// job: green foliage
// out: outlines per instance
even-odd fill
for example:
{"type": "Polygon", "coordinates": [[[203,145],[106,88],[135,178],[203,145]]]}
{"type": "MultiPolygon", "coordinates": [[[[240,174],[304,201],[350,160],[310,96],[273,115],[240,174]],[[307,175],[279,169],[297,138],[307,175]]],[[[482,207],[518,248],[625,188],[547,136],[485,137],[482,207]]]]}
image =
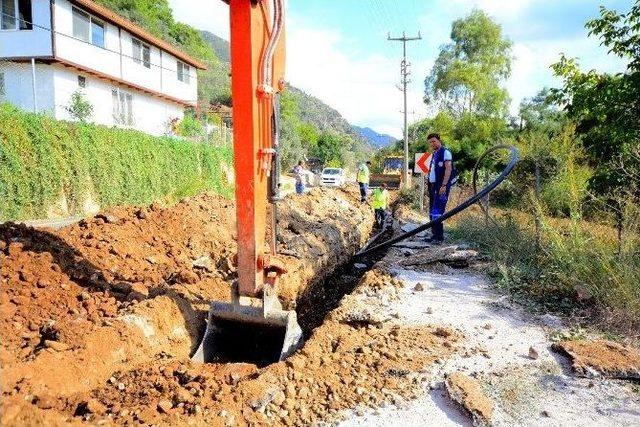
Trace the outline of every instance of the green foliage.
{"type": "Polygon", "coordinates": [[[479,216],[468,216],[457,222],[455,233],[471,242],[497,262],[494,272],[498,285],[524,303],[536,302],[532,307],[542,312],[555,311],[569,314],[577,310],[589,310],[600,315],[601,320],[625,330],[632,328],[637,333],[640,328],[640,259],[637,255],[640,251],[639,228],[640,212],[636,206],[626,219],[637,228],[630,230],[622,246],[618,248],[613,237],[614,232],[610,229],[603,232],[597,227],[576,219],[559,223],[543,216],[540,246],[536,247],[536,238],[532,224],[521,218],[517,219],[509,215],[488,222],[479,216]]]}
{"type": "Polygon", "coordinates": [[[578,134],[584,135],[585,146],[597,170],[591,182],[591,188],[603,194],[628,192],[628,183],[623,169],[640,170],[640,165],[635,157],[631,156],[631,151],[640,143],[640,60],[640,2],[636,2],[629,12],[624,14],[602,8],[600,17],[588,22],[586,26],[591,34],[599,37],[603,45],[609,48],[609,52],[629,61],[626,72],[614,75],[598,73],[594,70],[586,72],[581,71],[576,60],[562,56],[559,62],[552,66],[555,74],[563,79],[563,87],[554,91],[555,100],[565,105],[568,117],[576,122],[578,134]]]}
{"type": "Polygon", "coordinates": [[[425,103],[438,105],[440,112],[433,118],[426,119],[411,127],[409,134],[413,136],[412,152],[430,151],[426,138],[428,133],[435,132],[440,133],[446,146],[452,151],[458,169],[463,171],[472,168],[476,160],[486,148],[501,140],[507,133],[507,116],[509,101],[508,93],[502,86],[510,74],[511,64],[511,42],[502,36],[502,28],[482,11],[474,10],[470,15],[453,23],[451,35],[452,43],[443,46],[430,74],[425,80],[425,103]]]}
{"type": "Polygon", "coordinates": [[[81,123],[77,124],[55,120],[46,116],[23,112],[7,104],[1,104],[0,112],[0,221],[46,217],[47,210],[64,196],[72,213],[80,213],[85,201],[90,198],[104,207],[125,204],[148,204],[161,197],[191,194],[208,188],[229,197],[232,193],[222,169],[231,163],[231,147],[216,147],[206,144],[198,144],[177,139],[153,137],[140,132],[81,123]]]}
{"type": "Polygon", "coordinates": [[[353,136],[343,129],[351,129],[350,125],[334,110],[312,97],[294,88],[289,88],[280,95],[281,162],[284,170],[290,170],[299,160],[311,157],[318,158],[326,166],[344,167],[355,168],[358,163],[363,161],[371,155],[372,149],[360,139],[353,136]],[[337,126],[334,130],[333,125],[327,124],[327,120],[344,124],[337,126]]]}
{"type": "Polygon", "coordinates": [[[92,116],[93,112],[93,107],[91,103],[85,98],[83,92],[80,90],[76,90],[71,96],[69,103],[70,104],[64,108],[70,115],[74,120],[81,121],[85,121],[92,116]]]}
{"type": "Polygon", "coordinates": [[[431,72],[425,81],[425,103],[435,103],[459,117],[464,113],[472,113],[482,116],[505,116],[508,106],[508,95],[501,85],[510,74],[511,56],[510,57],[511,42],[503,37],[501,27],[482,11],[474,10],[470,15],[453,23],[451,34],[452,43],[443,46],[431,72]]]}
{"type": "Polygon", "coordinates": [[[193,137],[198,136],[203,134],[204,130],[203,124],[197,119],[192,111],[190,112],[186,112],[182,120],[178,123],[177,128],[177,134],[181,136],[188,137],[193,137]]]}
{"type": "Polygon", "coordinates": [[[321,134],[318,140],[317,145],[312,152],[313,156],[318,157],[326,166],[333,167],[339,167],[343,166],[342,147],[346,141],[337,134],[325,132],[321,134]]]}

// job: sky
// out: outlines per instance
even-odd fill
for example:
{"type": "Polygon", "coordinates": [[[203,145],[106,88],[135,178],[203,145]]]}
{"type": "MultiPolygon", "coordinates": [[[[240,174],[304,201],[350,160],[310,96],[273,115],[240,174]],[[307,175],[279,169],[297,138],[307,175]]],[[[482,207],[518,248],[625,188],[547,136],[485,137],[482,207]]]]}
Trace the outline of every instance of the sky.
{"type": "MultiPolygon", "coordinates": [[[[505,84],[511,97],[511,112],[515,114],[522,99],[533,96],[544,87],[560,86],[548,66],[558,60],[561,53],[578,58],[583,69],[595,69],[602,72],[624,71],[624,62],[607,53],[596,38],[589,37],[584,25],[587,20],[598,16],[600,6],[627,12],[635,0],[291,0],[287,0],[287,81],[335,108],[352,124],[370,127],[379,132],[401,137],[403,122],[402,93],[399,89],[402,43],[387,40],[387,36],[400,37],[403,31],[409,36],[421,35],[423,39],[406,44],[411,73],[408,91],[408,109],[410,122],[432,115],[434,110],[423,103],[424,81],[438,55],[440,46],[450,42],[451,22],[467,15],[475,8],[482,9],[501,25],[505,36],[512,41],[512,75],[505,84]]],[[[229,39],[228,6],[221,1],[169,0],[176,19],[200,29],[208,30],[224,38],[229,39]]]]}

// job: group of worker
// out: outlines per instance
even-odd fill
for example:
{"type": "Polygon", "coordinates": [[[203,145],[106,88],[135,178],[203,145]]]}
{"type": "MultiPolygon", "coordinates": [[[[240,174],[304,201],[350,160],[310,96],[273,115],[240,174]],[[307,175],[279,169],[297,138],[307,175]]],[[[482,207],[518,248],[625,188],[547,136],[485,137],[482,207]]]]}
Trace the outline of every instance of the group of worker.
{"type": "MultiPolygon", "coordinates": [[[[430,133],[427,138],[429,144],[432,151],[429,167],[428,187],[430,220],[434,221],[441,217],[445,212],[451,188],[456,174],[453,165],[452,153],[443,145],[440,135],[436,133],[430,133]]],[[[376,223],[379,227],[383,226],[386,220],[386,212],[389,202],[389,196],[386,184],[382,183],[380,187],[374,189],[371,195],[371,204],[375,213],[376,223]]],[[[361,202],[367,202],[369,191],[369,182],[371,161],[367,161],[360,166],[357,175],[357,180],[360,191],[361,202]]],[[[444,226],[442,221],[432,225],[432,236],[427,241],[436,244],[441,244],[444,240],[444,226]]]]}
{"type": "MultiPolygon", "coordinates": [[[[451,187],[455,178],[452,153],[443,145],[440,135],[436,133],[430,133],[427,138],[429,144],[432,151],[429,167],[428,187],[430,220],[433,221],[441,217],[445,212],[451,187]]],[[[382,183],[380,187],[374,188],[371,194],[371,205],[374,210],[376,224],[379,228],[383,227],[386,221],[389,204],[389,194],[386,183],[382,183]]],[[[368,202],[369,194],[369,187],[371,162],[367,161],[359,166],[356,178],[360,192],[360,199],[362,203],[368,202]]],[[[297,195],[305,192],[304,175],[306,171],[304,161],[299,161],[292,171],[296,181],[295,188],[297,195]]],[[[438,222],[432,226],[432,236],[426,240],[435,244],[441,244],[444,240],[444,229],[443,222],[438,222]]]]}

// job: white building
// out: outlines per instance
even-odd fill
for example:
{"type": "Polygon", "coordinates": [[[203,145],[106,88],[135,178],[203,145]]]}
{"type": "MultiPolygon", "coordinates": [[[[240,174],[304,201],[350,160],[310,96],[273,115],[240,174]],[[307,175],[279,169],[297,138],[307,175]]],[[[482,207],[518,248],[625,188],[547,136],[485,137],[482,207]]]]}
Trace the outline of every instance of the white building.
{"type": "Polygon", "coordinates": [[[94,109],[89,120],[101,124],[135,128],[159,136],[167,131],[172,120],[183,118],[184,107],[197,105],[197,69],[205,69],[203,64],[118,15],[90,0],[0,0],[0,98],[29,111],[48,112],[58,119],[72,120],[69,109],[71,95],[79,89],[94,109]]]}

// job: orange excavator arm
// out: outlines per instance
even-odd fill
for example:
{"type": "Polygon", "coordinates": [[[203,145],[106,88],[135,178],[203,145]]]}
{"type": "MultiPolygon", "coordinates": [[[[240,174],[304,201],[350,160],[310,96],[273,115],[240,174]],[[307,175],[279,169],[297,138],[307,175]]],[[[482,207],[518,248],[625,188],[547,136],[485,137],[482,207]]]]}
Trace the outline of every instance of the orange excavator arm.
{"type": "Polygon", "coordinates": [[[251,362],[261,365],[285,358],[301,345],[302,335],[295,311],[284,311],[278,297],[277,285],[278,277],[285,271],[284,264],[276,254],[276,202],[278,198],[278,93],[284,89],[285,44],[284,37],[284,0],[227,0],[230,7],[231,49],[231,65],[237,233],[237,263],[238,279],[232,286],[231,303],[212,301],[204,339],[192,359],[207,362],[214,361],[251,362]],[[272,201],[271,245],[266,245],[267,204],[272,201]]]}
{"type": "Polygon", "coordinates": [[[277,142],[274,131],[275,97],[284,87],[284,73],[285,53],[283,0],[266,1],[230,0],[230,11],[233,117],[234,155],[236,182],[235,192],[237,205],[238,285],[240,296],[259,297],[265,283],[273,283],[274,276],[283,270],[275,255],[275,248],[273,244],[269,252],[265,246],[267,204],[272,192],[278,188],[269,188],[270,179],[277,180],[276,159],[277,142]]]}

